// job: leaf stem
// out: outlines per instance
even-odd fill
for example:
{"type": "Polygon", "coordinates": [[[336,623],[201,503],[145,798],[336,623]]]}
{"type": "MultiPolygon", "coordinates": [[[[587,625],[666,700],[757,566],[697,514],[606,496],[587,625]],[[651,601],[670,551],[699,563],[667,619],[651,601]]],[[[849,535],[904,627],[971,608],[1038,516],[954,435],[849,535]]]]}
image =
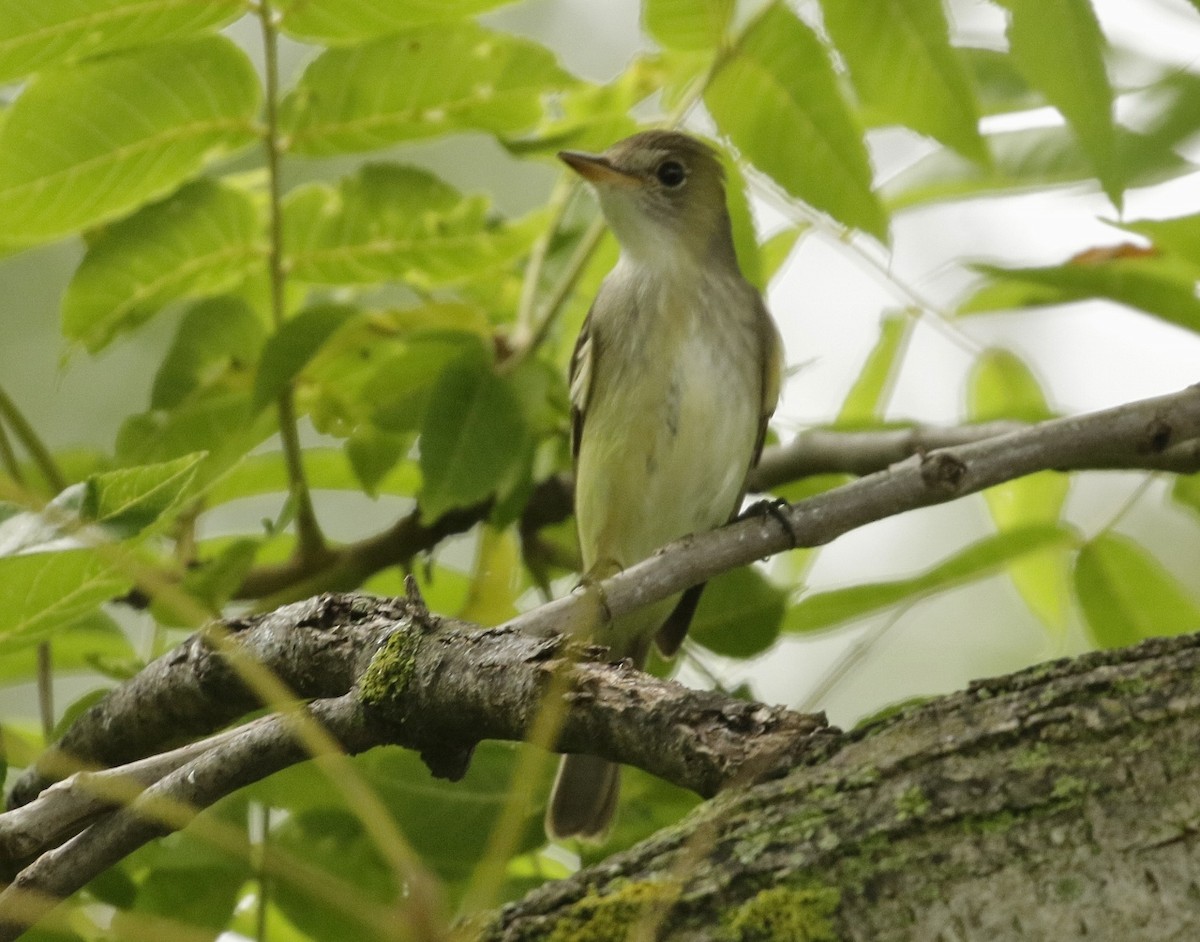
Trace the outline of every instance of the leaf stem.
{"type": "Polygon", "coordinates": [[[599,244],[607,228],[607,224],[601,216],[597,216],[588,227],[570,259],[563,274],[545,304],[528,346],[529,351],[536,350],[545,340],[556,319],[558,313],[573,290],[599,244]]]}
{"type": "Polygon", "coordinates": [[[513,338],[514,354],[518,357],[534,347],[533,339],[538,333],[534,326],[537,292],[550,246],[574,194],[579,186],[561,174],[548,201],[553,211],[548,224],[535,243],[531,251],[522,286],[513,338]]]}
{"type": "MultiPolygon", "coordinates": [[[[283,252],[282,201],[280,171],[282,145],[278,116],[278,35],[276,19],[270,0],[257,0],[257,13],[260,21],[264,55],[265,111],[266,128],[264,136],[269,192],[269,225],[270,243],[268,255],[272,320],[277,330],[285,320],[286,273],[283,252]]],[[[308,560],[319,558],[326,552],[325,541],[317,520],[303,465],[294,400],[290,386],[280,394],[277,404],[281,444],[289,481],[289,490],[295,514],[298,558],[308,560]]]]}
{"type": "Polygon", "coordinates": [[[0,466],[18,486],[26,486],[26,482],[3,424],[0,424],[0,466]]]}
{"type": "Polygon", "coordinates": [[[39,643],[36,650],[37,666],[37,689],[40,717],[44,740],[47,744],[51,742],[54,728],[53,687],[53,663],[51,642],[47,640],[39,643]]]}
{"type": "Polygon", "coordinates": [[[0,419],[4,420],[27,452],[48,484],[52,492],[57,493],[64,489],[68,482],[49,451],[28,421],[2,387],[0,387],[0,419]]]}

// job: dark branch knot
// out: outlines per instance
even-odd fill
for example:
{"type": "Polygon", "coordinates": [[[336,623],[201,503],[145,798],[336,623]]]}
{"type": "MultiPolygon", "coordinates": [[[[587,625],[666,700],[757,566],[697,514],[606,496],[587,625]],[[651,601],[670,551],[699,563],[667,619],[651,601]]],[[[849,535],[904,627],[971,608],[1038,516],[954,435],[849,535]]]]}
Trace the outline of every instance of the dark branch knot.
{"type": "Polygon", "coordinates": [[[1160,416],[1156,416],[1147,426],[1146,433],[1138,450],[1140,454],[1158,454],[1166,450],[1172,442],[1173,436],[1173,428],[1167,421],[1160,416]]]}
{"type": "Polygon", "coordinates": [[[920,460],[921,477],[927,487],[941,492],[952,493],[959,490],[968,470],[967,464],[949,452],[939,451],[922,456],[920,460]]]}

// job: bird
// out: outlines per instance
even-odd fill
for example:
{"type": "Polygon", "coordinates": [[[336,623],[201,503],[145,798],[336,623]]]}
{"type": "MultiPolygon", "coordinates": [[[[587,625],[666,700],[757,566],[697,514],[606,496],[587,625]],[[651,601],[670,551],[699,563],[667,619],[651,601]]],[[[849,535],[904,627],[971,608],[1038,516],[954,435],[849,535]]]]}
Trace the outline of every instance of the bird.
{"type": "MultiPolygon", "coordinates": [[[[584,581],[598,581],[649,557],[670,541],[721,526],[737,515],[780,393],[784,362],[780,336],[758,290],[744,277],[736,257],[720,156],[708,142],[678,131],[651,129],[621,140],[599,154],[562,150],[557,156],[591,186],[620,249],[618,260],[601,284],[576,341],[569,369],[572,455],[575,481],[574,507],[584,581]]],[[[574,752],[562,757],[546,811],[545,828],[550,837],[602,840],[613,820],[619,793],[619,764],[574,752]]],[[[703,588],[702,583],[681,594],[590,628],[588,641],[606,646],[613,658],[644,666],[653,640],[666,657],[674,654],[683,641],[703,588]]]]}

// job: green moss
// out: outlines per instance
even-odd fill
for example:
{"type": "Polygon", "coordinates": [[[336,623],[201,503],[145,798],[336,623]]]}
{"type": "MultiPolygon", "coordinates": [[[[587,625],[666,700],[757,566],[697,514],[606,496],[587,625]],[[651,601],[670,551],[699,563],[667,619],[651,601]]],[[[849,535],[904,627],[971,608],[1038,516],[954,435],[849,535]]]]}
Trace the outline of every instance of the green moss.
{"type": "Polygon", "coordinates": [[[894,801],[897,812],[897,817],[900,821],[904,821],[925,816],[930,811],[930,803],[920,786],[912,785],[894,801]]]}
{"type": "Polygon", "coordinates": [[[678,898],[678,887],[670,883],[629,882],[604,896],[590,894],[570,906],[558,920],[545,938],[546,942],[625,942],[630,936],[631,929],[649,909],[671,905],[678,898]]]}
{"type": "Polygon", "coordinates": [[[1054,782],[1052,792],[1053,797],[1061,801],[1073,801],[1086,795],[1092,790],[1091,784],[1085,780],[1072,775],[1061,775],[1054,782]]]}
{"type": "Polygon", "coordinates": [[[1112,685],[1112,690],[1116,693],[1126,696],[1134,697],[1146,695],[1150,690],[1150,685],[1146,678],[1142,677],[1131,677],[1116,680],[1112,685]]]}
{"type": "Polygon", "coordinates": [[[1015,752],[1011,763],[1013,768],[1021,771],[1042,769],[1050,763],[1052,757],[1050,747],[1045,743],[1036,743],[1032,747],[1015,752]]]}
{"type": "Polygon", "coordinates": [[[882,725],[908,711],[936,698],[929,696],[917,696],[898,701],[887,705],[859,720],[852,729],[857,733],[876,726],[882,725]]]}
{"type": "Polygon", "coordinates": [[[833,887],[812,886],[803,888],[777,887],[764,890],[740,906],[730,917],[727,936],[733,942],[838,942],[832,919],[840,906],[840,892],[833,887]]]}
{"type": "Polygon", "coordinates": [[[1020,820],[1016,814],[1010,810],[1006,809],[990,815],[984,815],[974,816],[963,819],[962,826],[968,833],[977,834],[985,834],[1002,833],[1009,830],[1020,820]]]}
{"type": "Polygon", "coordinates": [[[374,656],[363,676],[360,688],[360,699],[365,703],[376,706],[381,706],[399,701],[412,678],[415,669],[417,653],[420,645],[420,628],[413,623],[394,632],[374,656]]]}
{"type": "Polygon", "coordinates": [[[1083,887],[1080,881],[1074,878],[1068,877],[1064,877],[1057,881],[1054,888],[1057,896],[1062,900],[1067,901],[1072,901],[1077,899],[1082,895],[1083,887]]]}
{"type": "Polygon", "coordinates": [[[859,768],[848,771],[844,779],[845,787],[849,789],[865,788],[875,785],[881,780],[882,776],[877,766],[866,764],[859,768]]]}

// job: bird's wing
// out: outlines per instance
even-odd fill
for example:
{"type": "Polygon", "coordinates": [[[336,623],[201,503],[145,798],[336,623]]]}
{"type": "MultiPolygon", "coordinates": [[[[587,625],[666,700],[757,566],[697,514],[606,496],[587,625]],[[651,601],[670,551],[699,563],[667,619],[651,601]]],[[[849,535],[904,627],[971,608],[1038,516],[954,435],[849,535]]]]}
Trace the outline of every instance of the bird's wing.
{"type": "Polygon", "coordinates": [[[578,459],[583,427],[595,373],[594,364],[597,357],[597,343],[593,335],[592,324],[592,313],[590,310],[578,335],[571,359],[569,373],[569,392],[571,411],[571,452],[574,459],[578,459]]]}
{"type": "MultiPolygon", "coordinates": [[[[755,445],[747,471],[757,465],[763,446],[769,421],[775,410],[780,395],[785,364],[781,337],[775,324],[759,298],[759,316],[765,327],[763,348],[760,353],[762,384],[759,423],[755,445]]],[[[692,621],[706,583],[700,583],[685,591],[676,606],[656,634],[655,641],[661,653],[667,657],[674,655],[685,637],[692,621]]],[[[744,489],[731,511],[730,520],[736,519],[744,494],[744,489]]]]}
{"type": "Polygon", "coordinates": [[[781,336],[775,323],[759,300],[760,318],[765,327],[764,334],[765,341],[761,353],[762,397],[760,405],[759,427],[755,447],[750,464],[751,469],[758,464],[765,439],[769,420],[774,413],[780,396],[785,366],[784,354],[781,336]]]}

